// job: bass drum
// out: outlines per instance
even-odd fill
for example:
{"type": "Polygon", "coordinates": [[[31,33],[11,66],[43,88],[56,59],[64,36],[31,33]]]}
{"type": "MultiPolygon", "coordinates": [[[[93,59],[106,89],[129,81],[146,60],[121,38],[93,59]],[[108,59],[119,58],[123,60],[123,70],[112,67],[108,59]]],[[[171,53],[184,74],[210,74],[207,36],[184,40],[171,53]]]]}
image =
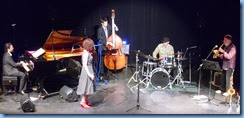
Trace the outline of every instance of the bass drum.
{"type": "Polygon", "coordinates": [[[168,72],[163,68],[156,68],[151,72],[149,78],[150,76],[150,82],[153,88],[156,89],[165,89],[168,85],[170,81],[170,77],[168,72]]]}

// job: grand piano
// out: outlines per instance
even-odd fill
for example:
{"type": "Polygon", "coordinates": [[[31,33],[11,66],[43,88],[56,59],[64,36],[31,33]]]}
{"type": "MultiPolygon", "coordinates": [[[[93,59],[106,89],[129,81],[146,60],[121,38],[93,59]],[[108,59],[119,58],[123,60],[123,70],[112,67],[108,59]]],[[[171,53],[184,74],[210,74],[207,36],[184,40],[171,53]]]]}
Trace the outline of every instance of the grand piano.
{"type": "Polygon", "coordinates": [[[28,77],[30,85],[32,86],[36,85],[38,89],[38,90],[44,97],[49,95],[49,92],[45,89],[49,89],[49,91],[53,92],[58,90],[64,85],[60,83],[61,82],[67,84],[71,83],[72,85],[76,86],[78,83],[78,76],[80,73],[81,65],[80,60],[81,62],[81,56],[83,51],[82,47],[82,43],[85,38],[86,37],[72,36],[71,37],[72,30],[60,30],[54,31],[53,29],[49,35],[44,45],[41,49],[45,51],[44,52],[41,56],[37,57],[32,56],[37,51],[26,51],[26,53],[24,57],[28,60],[32,60],[34,62],[34,66],[33,70],[29,72],[29,77],[28,77]]]}

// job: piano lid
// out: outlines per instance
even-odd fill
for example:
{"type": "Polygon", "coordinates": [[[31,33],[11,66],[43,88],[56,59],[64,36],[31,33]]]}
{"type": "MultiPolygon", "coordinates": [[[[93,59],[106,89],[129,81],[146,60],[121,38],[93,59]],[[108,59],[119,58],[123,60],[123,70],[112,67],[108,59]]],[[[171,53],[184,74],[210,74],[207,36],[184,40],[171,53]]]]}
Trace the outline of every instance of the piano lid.
{"type": "Polygon", "coordinates": [[[45,53],[43,57],[48,61],[52,61],[56,59],[57,60],[63,58],[69,57],[80,56],[82,55],[83,49],[78,47],[78,49],[77,49],[77,45],[82,46],[82,43],[85,38],[83,37],[73,36],[69,35],[72,33],[72,30],[58,30],[56,31],[51,31],[51,32],[43,47],[43,48],[45,51],[45,53]],[[73,50],[71,49],[76,49],[76,50],[71,51],[73,50]]]}

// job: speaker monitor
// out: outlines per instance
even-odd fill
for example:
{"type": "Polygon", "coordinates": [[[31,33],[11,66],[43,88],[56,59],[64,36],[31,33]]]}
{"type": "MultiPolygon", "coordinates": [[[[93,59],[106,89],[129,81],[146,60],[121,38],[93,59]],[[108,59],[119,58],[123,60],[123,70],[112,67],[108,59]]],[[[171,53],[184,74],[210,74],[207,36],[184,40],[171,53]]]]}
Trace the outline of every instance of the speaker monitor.
{"type": "Polygon", "coordinates": [[[69,59],[68,61],[67,70],[67,74],[73,78],[78,78],[79,74],[80,76],[81,68],[81,64],[77,61],[73,59],[69,59]]]}
{"type": "Polygon", "coordinates": [[[70,88],[65,85],[60,89],[59,93],[64,99],[70,102],[74,102],[78,100],[78,96],[75,91],[72,91],[74,90],[70,88]]]}
{"type": "Polygon", "coordinates": [[[21,110],[22,108],[23,112],[34,112],[35,111],[35,107],[34,102],[33,104],[28,96],[23,96],[20,100],[21,110]]]}

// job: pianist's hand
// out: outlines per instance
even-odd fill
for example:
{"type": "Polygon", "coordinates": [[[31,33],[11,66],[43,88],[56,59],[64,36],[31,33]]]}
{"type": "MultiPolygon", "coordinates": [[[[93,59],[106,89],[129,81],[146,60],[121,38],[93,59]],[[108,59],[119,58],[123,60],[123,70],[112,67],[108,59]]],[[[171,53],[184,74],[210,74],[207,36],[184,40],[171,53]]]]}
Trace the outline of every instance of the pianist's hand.
{"type": "Polygon", "coordinates": [[[19,63],[20,65],[24,65],[26,63],[24,61],[20,61],[19,63]]]}
{"type": "Polygon", "coordinates": [[[31,61],[29,61],[29,64],[34,67],[34,63],[31,61]]]}

